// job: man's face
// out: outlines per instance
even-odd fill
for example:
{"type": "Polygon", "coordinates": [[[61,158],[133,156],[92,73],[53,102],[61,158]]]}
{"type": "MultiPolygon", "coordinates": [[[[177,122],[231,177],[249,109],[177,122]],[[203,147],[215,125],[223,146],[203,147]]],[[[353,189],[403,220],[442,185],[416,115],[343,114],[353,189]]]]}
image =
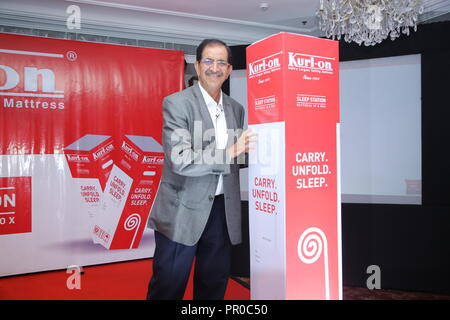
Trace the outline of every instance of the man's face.
{"type": "Polygon", "coordinates": [[[225,47],[221,45],[216,44],[212,44],[205,47],[202,54],[202,61],[195,61],[195,67],[199,80],[201,84],[204,89],[210,92],[216,91],[220,89],[223,83],[229,76],[232,70],[232,66],[227,63],[228,59],[228,53],[225,47]]]}

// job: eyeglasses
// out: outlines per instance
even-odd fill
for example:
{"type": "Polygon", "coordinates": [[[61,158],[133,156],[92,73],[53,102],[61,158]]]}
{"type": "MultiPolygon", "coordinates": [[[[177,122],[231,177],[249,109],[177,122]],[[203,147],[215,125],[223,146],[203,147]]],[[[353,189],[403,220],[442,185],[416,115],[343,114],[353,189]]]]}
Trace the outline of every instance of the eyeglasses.
{"type": "Polygon", "coordinates": [[[229,64],[227,61],[221,60],[217,60],[217,61],[212,59],[206,58],[204,59],[201,60],[201,61],[205,66],[210,67],[214,65],[215,64],[217,64],[218,67],[222,68],[226,68],[229,64]]]}

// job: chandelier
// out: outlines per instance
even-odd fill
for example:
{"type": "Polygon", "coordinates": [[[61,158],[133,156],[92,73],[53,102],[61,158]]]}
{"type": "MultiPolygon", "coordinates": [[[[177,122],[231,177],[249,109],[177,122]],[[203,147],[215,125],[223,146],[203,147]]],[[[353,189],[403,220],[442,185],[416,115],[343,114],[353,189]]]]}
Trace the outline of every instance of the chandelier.
{"type": "Polygon", "coordinates": [[[410,31],[409,28],[412,27],[417,31],[417,25],[418,15],[423,12],[423,0],[320,0],[320,7],[316,14],[319,19],[319,28],[324,32],[326,37],[339,40],[343,37],[346,42],[357,42],[360,46],[363,42],[366,46],[374,45],[381,42],[389,36],[393,40],[400,36],[401,33],[409,35],[410,31]]]}

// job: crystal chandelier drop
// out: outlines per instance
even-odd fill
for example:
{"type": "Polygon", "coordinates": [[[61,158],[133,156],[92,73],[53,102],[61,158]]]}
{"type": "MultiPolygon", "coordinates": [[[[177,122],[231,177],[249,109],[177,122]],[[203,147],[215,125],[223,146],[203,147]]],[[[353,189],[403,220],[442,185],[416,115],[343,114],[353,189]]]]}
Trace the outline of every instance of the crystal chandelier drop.
{"type": "Polygon", "coordinates": [[[339,40],[343,37],[346,42],[354,41],[360,45],[363,43],[367,46],[376,44],[381,42],[389,36],[393,40],[400,36],[401,33],[408,35],[412,26],[416,32],[417,28],[418,15],[423,12],[423,0],[320,0],[320,7],[316,14],[319,19],[319,28],[324,32],[326,37],[339,40]]]}

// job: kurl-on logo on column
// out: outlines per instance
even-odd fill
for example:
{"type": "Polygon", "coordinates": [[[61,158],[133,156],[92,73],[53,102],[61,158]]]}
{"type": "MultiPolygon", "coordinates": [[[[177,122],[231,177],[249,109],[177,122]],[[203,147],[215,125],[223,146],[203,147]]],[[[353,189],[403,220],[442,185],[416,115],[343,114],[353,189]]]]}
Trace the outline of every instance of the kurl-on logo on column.
{"type": "Polygon", "coordinates": [[[281,70],[281,63],[280,59],[281,59],[282,52],[278,52],[273,54],[252,62],[248,64],[248,75],[249,79],[256,77],[263,76],[275,71],[281,70]]]}
{"type": "Polygon", "coordinates": [[[288,66],[289,70],[295,70],[307,72],[313,72],[323,74],[328,74],[332,75],[334,73],[333,66],[333,62],[334,64],[336,59],[333,57],[327,57],[305,54],[292,52],[288,52],[288,66]]]}
{"type": "Polygon", "coordinates": [[[0,235],[23,233],[27,233],[32,231],[32,224],[31,185],[31,177],[0,177],[0,235]]]}

